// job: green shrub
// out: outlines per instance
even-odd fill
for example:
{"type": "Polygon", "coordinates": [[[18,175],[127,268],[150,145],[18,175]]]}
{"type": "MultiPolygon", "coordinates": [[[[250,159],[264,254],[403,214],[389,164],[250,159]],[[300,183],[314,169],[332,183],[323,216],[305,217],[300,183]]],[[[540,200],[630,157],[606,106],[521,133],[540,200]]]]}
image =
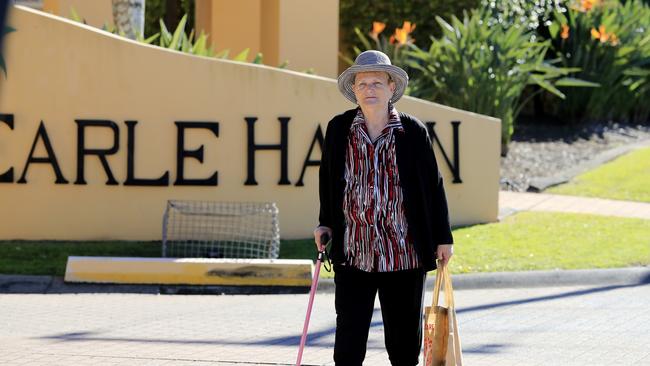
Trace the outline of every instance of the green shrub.
{"type": "Polygon", "coordinates": [[[553,41],[553,48],[562,65],[568,67],[577,67],[582,70],[576,75],[583,79],[599,82],[603,87],[589,90],[563,90],[567,97],[565,101],[551,103],[552,112],[567,121],[576,122],[587,120],[606,120],[613,119],[622,121],[647,122],[650,115],[650,34],[650,7],[639,0],[631,0],[623,4],[617,1],[609,1],[601,2],[593,0],[572,4],[566,14],[556,13],[556,20],[550,28],[553,41]]]}
{"type": "Polygon", "coordinates": [[[422,50],[416,46],[412,46],[410,66],[418,72],[413,76],[408,91],[410,95],[466,110],[500,118],[502,122],[502,154],[506,153],[508,144],[514,129],[514,121],[523,106],[533,95],[523,101],[520,97],[525,85],[537,85],[563,99],[565,95],[558,90],[556,86],[594,86],[566,76],[577,69],[559,68],[544,60],[550,42],[537,40],[531,31],[520,25],[503,27],[489,22],[490,12],[486,10],[472,10],[469,14],[465,13],[463,21],[453,16],[451,25],[438,16],[436,19],[443,29],[443,36],[438,39],[432,37],[432,44],[428,50],[422,50]]]}
{"type": "MultiPolygon", "coordinates": [[[[178,23],[174,32],[170,32],[161,18],[158,21],[160,31],[152,35],[145,39],[142,35],[138,34],[136,40],[143,43],[152,44],[157,40],[158,46],[169,49],[200,56],[212,57],[226,59],[230,56],[228,48],[217,53],[213,50],[212,46],[208,46],[208,35],[202,31],[198,38],[194,39],[195,33],[193,28],[188,36],[185,30],[187,25],[188,14],[185,14],[178,23]]],[[[251,49],[247,48],[235,56],[230,59],[234,61],[245,62],[251,49]]],[[[117,35],[124,36],[114,25],[103,25],[102,30],[110,32],[117,35]]],[[[71,8],[71,19],[86,24],[85,19],[78,15],[74,8],[71,8]]],[[[251,63],[258,64],[263,64],[263,55],[259,52],[251,63]]],[[[277,66],[280,68],[287,68],[288,60],[277,66]]],[[[306,70],[305,73],[313,73],[313,70],[306,70]]]]}
{"type": "MultiPolygon", "coordinates": [[[[188,15],[186,14],[181,19],[173,33],[168,30],[162,19],[159,19],[160,32],[155,34],[146,40],[140,38],[139,40],[146,43],[150,43],[158,38],[158,45],[165,48],[201,56],[213,57],[227,59],[229,55],[229,49],[223,50],[215,54],[211,46],[208,46],[208,35],[202,31],[198,38],[194,42],[194,30],[192,29],[189,36],[185,33],[185,28],[188,15]]],[[[234,61],[246,62],[250,49],[247,48],[230,59],[234,61]]],[[[263,64],[263,55],[259,52],[251,63],[258,64],[263,64]]],[[[284,68],[289,64],[286,61],[277,67],[284,68]]]]}
{"type": "Polygon", "coordinates": [[[554,12],[562,12],[566,11],[566,0],[537,0],[533,1],[527,0],[511,0],[507,1],[487,0],[481,0],[481,7],[485,9],[489,14],[489,25],[501,24],[502,26],[507,27],[519,24],[524,26],[530,30],[536,30],[552,24],[554,12]]]}
{"type": "Polygon", "coordinates": [[[181,19],[173,33],[170,33],[162,19],[159,19],[160,32],[153,35],[149,38],[154,40],[158,38],[159,46],[170,49],[202,56],[214,57],[214,54],[212,47],[207,47],[207,36],[203,31],[194,43],[193,41],[194,35],[194,30],[192,29],[189,36],[185,33],[185,27],[187,19],[187,13],[181,19]]]}

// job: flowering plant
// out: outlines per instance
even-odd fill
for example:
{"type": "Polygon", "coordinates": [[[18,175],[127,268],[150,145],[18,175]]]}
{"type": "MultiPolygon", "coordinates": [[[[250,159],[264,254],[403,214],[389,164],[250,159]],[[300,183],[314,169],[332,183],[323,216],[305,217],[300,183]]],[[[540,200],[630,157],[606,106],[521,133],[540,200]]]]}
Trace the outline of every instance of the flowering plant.
{"type": "Polygon", "coordinates": [[[499,118],[501,119],[502,132],[501,139],[503,155],[507,152],[507,146],[514,131],[514,122],[523,107],[533,95],[526,98],[521,98],[524,88],[528,85],[539,85],[539,91],[546,91],[560,98],[566,97],[557,87],[562,86],[593,86],[593,84],[567,76],[578,70],[569,68],[559,68],[544,59],[549,47],[549,41],[540,41],[538,37],[532,37],[533,32],[527,27],[504,26],[488,22],[491,13],[484,9],[468,12],[462,21],[453,16],[450,23],[437,16],[437,20],[443,29],[443,36],[439,38],[432,38],[433,43],[427,51],[414,47],[408,54],[411,58],[410,65],[416,72],[409,86],[409,94],[454,107],[499,118]]]}
{"type": "MultiPolygon", "coordinates": [[[[365,49],[363,50],[356,46],[352,47],[356,55],[366,50],[378,50],[388,55],[391,59],[392,63],[404,69],[408,68],[405,50],[414,45],[414,40],[410,35],[417,26],[409,21],[404,21],[402,27],[396,28],[392,34],[388,37],[383,33],[386,27],[384,22],[374,21],[372,25],[372,30],[365,35],[358,27],[354,29],[361,43],[365,49]]],[[[340,55],[350,65],[354,63],[353,59],[340,55]]]]}
{"type": "Polygon", "coordinates": [[[650,27],[650,7],[639,0],[629,0],[624,5],[617,1],[595,0],[575,0],[570,2],[567,13],[555,13],[555,22],[549,28],[554,52],[559,63],[566,67],[579,68],[578,77],[600,83],[603,87],[585,91],[565,90],[567,101],[554,106],[554,113],[570,121],[576,121],[598,119],[611,119],[644,122],[650,117],[650,107],[645,101],[650,100],[650,37],[647,32],[650,27]]]}

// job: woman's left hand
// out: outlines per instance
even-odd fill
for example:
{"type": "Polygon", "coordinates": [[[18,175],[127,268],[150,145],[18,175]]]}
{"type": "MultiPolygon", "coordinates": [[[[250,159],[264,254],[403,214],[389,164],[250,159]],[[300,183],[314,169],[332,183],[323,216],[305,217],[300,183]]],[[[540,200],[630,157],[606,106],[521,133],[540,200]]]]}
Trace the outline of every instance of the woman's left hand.
{"type": "Polygon", "coordinates": [[[453,255],[453,245],[449,244],[442,244],[437,246],[437,254],[436,252],[437,258],[441,261],[441,265],[443,266],[447,265],[447,264],[453,255]]]}

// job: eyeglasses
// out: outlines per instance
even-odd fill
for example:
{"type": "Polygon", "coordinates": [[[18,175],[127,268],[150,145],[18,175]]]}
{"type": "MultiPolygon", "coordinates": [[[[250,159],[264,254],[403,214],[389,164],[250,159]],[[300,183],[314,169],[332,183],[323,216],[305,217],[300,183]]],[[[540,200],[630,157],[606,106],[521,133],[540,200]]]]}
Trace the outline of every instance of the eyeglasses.
{"type": "Polygon", "coordinates": [[[352,85],[352,89],[358,91],[364,91],[367,89],[371,89],[375,90],[380,89],[384,89],[387,85],[387,84],[380,82],[376,82],[368,84],[363,82],[361,83],[352,85]]]}

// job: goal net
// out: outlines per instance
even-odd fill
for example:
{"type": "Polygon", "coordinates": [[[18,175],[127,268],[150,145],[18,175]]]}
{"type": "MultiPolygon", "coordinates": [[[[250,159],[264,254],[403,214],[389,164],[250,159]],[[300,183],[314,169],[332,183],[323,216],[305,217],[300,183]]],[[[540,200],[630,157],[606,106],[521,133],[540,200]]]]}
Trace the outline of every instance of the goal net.
{"type": "Polygon", "coordinates": [[[162,256],[176,258],[200,257],[207,258],[266,258],[273,259],[278,258],[280,243],[278,209],[275,203],[229,202],[170,200],[167,204],[163,218],[162,249],[162,256]]]}

